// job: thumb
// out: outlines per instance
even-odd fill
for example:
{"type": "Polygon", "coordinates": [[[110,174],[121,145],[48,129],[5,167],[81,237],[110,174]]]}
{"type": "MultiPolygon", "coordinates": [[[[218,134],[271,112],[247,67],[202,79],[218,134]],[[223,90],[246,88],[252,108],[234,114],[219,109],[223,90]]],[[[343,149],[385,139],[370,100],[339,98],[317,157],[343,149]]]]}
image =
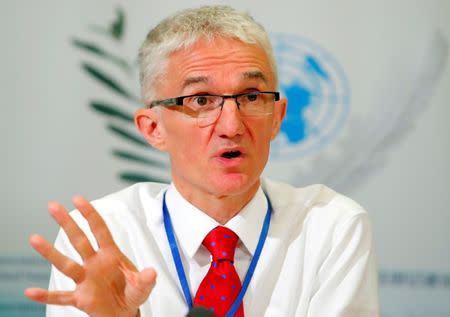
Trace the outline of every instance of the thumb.
{"type": "Polygon", "coordinates": [[[129,301],[138,305],[142,304],[149,296],[156,283],[156,277],[157,275],[155,270],[151,268],[147,268],[139,272],[134,272],[126,278],[129,283],[125,290],[129,301]]]}
{"type": "Polygon", "coordinates": [[[147,268],[138,273],[138,274],[137,282],[144,288],[149,287],[150,291],[154,286],[156,282],[157,273],[156,272],[153,268],[147,268]]]}

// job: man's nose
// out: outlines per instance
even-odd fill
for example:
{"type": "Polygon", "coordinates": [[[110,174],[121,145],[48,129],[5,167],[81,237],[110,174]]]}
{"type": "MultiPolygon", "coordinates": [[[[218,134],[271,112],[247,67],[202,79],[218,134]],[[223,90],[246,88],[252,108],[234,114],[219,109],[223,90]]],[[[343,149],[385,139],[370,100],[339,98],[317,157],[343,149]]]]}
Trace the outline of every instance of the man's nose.
{"type": "Polygon", "coordinates": [[[236,100],[232,98],[224,99],[224,103],[222,107],[222,110],[216,123],[215,128],[216,132],[221,136],[230,138],[244,134],[245,128],[244,123],[243,123],[240,111],[238,106],[236,100]]]}

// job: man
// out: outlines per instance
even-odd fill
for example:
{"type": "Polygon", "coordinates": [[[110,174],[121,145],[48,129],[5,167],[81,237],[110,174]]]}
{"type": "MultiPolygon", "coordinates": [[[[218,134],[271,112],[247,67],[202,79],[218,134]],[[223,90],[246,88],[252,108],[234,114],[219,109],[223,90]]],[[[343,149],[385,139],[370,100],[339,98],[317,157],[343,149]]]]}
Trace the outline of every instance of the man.
{"type": "Polygon", "coordinates": [[[140,50],[141,84],[145,108],[136,112],[135,121],[137,128],[152,146],[170,154],[172,185],[140,183],[91,203],[80,197],[74,197],[73,202],[77,210],[70,215],[59,203],[49,203],[49,212],[62,228],[54,247],[37,235],[31,237],[31,245],[54,265],[49,290],[27,289],[24,293],[31,299],[48,304],[47,316],[84,316],[84,312],[91,316],[184,316],[192,306],[203,306],[220,316],[330,316],[377,316],[377,282],[370,228],[366,212],[354,202],[322,185],[299,188],[259,178],[268,160],[270,142],[278,134],[286,109],[287,100],[279,97],[274,57],[266,31],[249,16],[228,7],[214,6],[179,12],[163,21],[149,33],[140,50]]]}

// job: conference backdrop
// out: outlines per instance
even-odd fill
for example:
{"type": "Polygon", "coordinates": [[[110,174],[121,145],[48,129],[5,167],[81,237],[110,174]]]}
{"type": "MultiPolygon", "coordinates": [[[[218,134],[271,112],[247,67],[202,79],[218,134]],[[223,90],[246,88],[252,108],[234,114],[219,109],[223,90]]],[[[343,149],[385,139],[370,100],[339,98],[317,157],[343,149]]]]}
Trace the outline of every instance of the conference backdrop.
{"type": "MultiPolygon", "coordinates": [[[[367,209],[372,220],[378,258],[381,311],[383,317],[450,316],[450,215],[448,207],[450,203],[450,140],[450,79],[448,47],[450,36],[450,1],[365,1],[355,0],[333,1],[260,1],[240,0],[226,3],[249,12],[268,29],[273,42],[279,68],[280,90],[289,100],[287,115],[280,134],[272,144],[270,161],[264,175],[300,186],[312,183],[324,183],[356,200],[367,209]]],[[[44,307],[27,301],[22,294],[26,286],[47,287],[50,267],[34,253],[28,243],[29,234],[39,232],[52,241],[58,229],[47,214],[46,205],[49,200],[58,200],[71,209],[70,199],[75,193],[94,199],[139,181],[170,181],[168,158],[148,146],[134,129],[132,115],[140,105],[136,63],[136,53],[148,30],[164,17],[182,8],[211,3],[204,1],[156,1],[152,0],[116,1],[21,1],[1,1],[1,123],[2,153],[0,163],[2,170],[0,240],[0,316],[44,316],[44,307]]]]}

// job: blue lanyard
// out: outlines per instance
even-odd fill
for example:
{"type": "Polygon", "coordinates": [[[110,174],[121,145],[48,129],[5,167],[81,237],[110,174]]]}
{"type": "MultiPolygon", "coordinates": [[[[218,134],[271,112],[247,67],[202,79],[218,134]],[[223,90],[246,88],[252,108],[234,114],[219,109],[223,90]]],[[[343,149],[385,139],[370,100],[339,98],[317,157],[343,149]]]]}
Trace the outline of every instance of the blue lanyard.
{"type": "MultiPolygon", "coordinates": [[[[264,245],[268,232],[270,224],[272,210],[272,206],[269,198],[266,193],[264,193],[267,200],[268,206],[258,243],[253,257],[251,261],[240,291],[225,317],[232,317],[237,311],[241,303],[249,285],[253,275],[264,245]]],[[[163,214],[165,230],[178,276],[188,308],[191,309],[193,305],[192,297],[191,294],[182,263],[179,251],[174,234],[169,212],[166,203],[166,191],[163,197],[163,214]]]]}

